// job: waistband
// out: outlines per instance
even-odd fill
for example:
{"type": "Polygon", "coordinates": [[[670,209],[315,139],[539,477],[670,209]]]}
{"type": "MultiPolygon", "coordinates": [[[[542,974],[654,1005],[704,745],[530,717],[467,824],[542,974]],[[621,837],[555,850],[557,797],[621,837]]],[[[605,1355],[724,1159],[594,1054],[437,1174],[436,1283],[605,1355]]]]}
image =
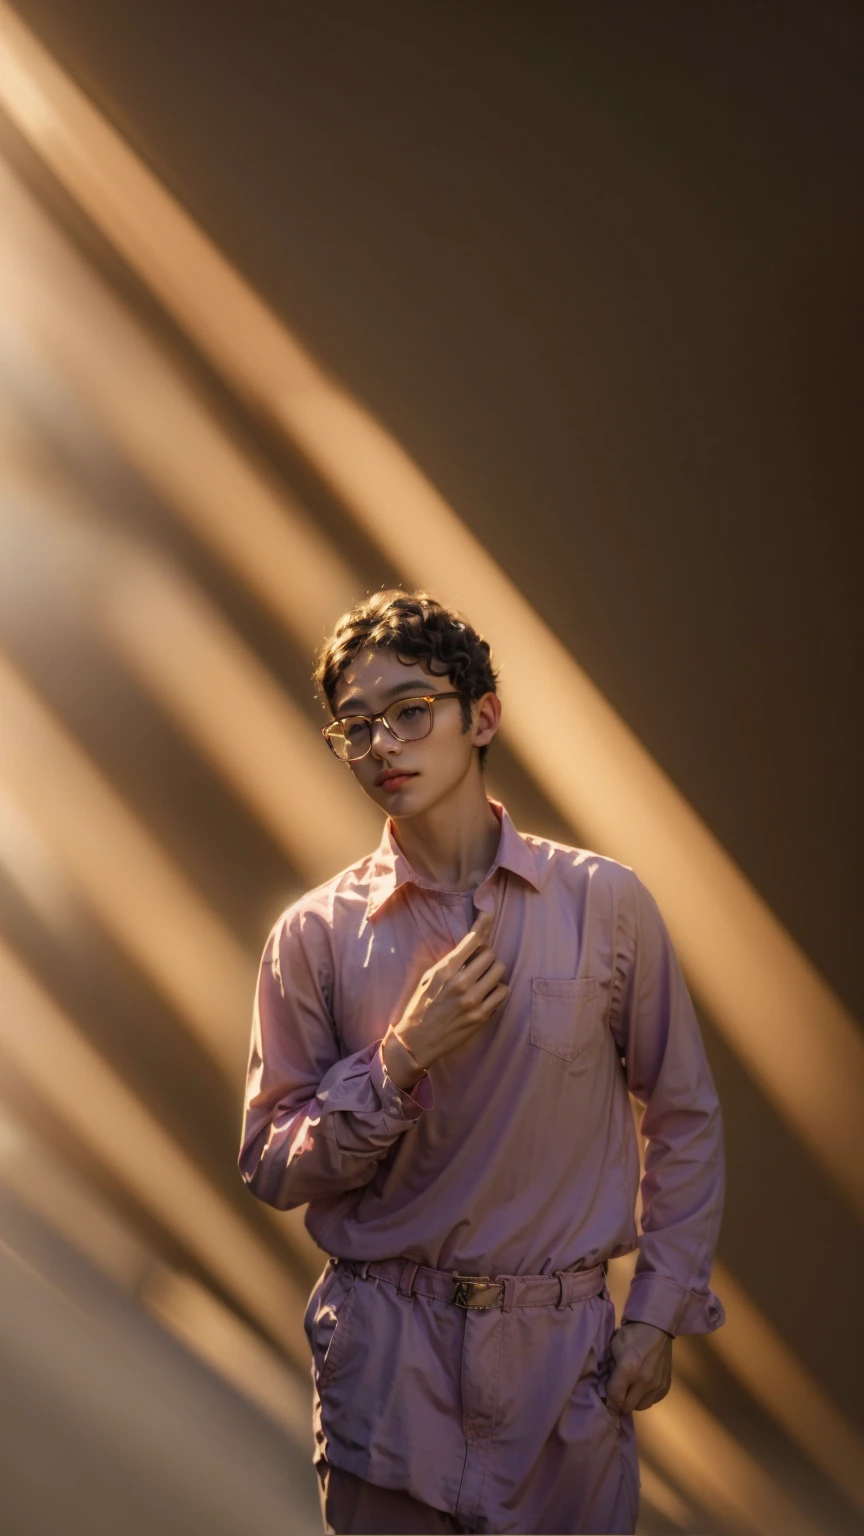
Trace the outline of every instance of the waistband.
{"type": "Polygon", "coordinates": [[[357,1261],[340,1259],[336,1261],[361,1278],[373,1278],[394,1286],[405,1297],[416,1295],[447,1301],[466,1310],[484,1310],[495,1308],[508,1311],[515,1307],[536,1307],[554,1305],[560,1309],[571,1306],[574,1301],[589,1298],[606,1290],[606,1270],[601,1263],[584,1270],[559,1270],[550,1276],[515,1275],[492,1277],[463,1275],[457,1272],[438,1270],[405,1258],[393,1258],[379,1261],[357,1261]]]}

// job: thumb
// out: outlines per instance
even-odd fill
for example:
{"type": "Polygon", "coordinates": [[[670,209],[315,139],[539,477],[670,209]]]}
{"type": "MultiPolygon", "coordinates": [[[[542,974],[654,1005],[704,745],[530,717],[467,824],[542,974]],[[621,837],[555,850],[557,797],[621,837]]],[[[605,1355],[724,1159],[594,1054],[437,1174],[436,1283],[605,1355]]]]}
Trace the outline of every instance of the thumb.
{"type": "Polygon", "coordinates": [[[611,1368],[606,1381],[606,1398],[607,1406],[617,1412],[621,1412],[634,1371],[634,1363],[616,1331],[610,1346],[611,1368]]]}

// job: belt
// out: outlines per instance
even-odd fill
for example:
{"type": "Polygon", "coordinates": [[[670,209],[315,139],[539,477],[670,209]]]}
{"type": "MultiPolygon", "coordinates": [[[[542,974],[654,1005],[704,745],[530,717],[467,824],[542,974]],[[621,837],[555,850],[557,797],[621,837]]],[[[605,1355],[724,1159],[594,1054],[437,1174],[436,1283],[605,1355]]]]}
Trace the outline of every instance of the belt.
{"type": "Polygon", "coordinates": [[[377,1261],[335,1260],[361,1278],[373,1278],[395,1286],[403,1296],[418,1295],[446,1301],[467,1310],[510,1309],[515,1306],[524,1307],[554,1305],[559,1308],[568,1307],[576,1300],[590,1297],[606,1291],[606,1270],[601,1263],[584,1270],[557,1270],[551,1276],[515,1275],[497,1277],[465,1275],[455,1271],[437,1270],[403,1257],[377,1261]]]}

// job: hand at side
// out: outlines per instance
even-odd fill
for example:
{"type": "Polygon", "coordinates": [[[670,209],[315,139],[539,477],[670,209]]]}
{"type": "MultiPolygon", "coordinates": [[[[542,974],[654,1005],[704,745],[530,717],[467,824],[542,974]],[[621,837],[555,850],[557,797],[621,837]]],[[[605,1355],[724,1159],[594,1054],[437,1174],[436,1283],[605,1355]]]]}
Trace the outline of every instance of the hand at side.
{"type": "Polygon", "coordinates": [[[608,1408],[614,1412],[625,1413],[646,1409],[662,1399],[669,1392],[672,1376],[672,1336],[651,1324],[634,1321],[624,1323],[616,1330],[611,1343],[611,1353],[614,1365],[607,1382],[606,1399],[608,1408]]]}

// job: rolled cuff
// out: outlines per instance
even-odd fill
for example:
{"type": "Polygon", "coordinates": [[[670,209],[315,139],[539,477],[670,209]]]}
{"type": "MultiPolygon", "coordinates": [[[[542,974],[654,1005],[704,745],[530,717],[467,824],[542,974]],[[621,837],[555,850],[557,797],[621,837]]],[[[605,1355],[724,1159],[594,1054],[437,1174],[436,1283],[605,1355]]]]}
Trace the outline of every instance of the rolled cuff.
{"type": "Polygon", "coordinates": [[[714,1331],[725,1323],[725,1311],[721,1301],[710,1288],[696,1292],[684,1288],[670,1277],[647,1271],[635,1275],[631,1283],[621,1322],[644,1322],[659,1328],[673,1336],[680,1334],[706,1334],[714,1331]]]}
{"type": "Polygon", "coordinates": [[[429,1076],[421,1077],[410,1091],[400,1089],[388,1075],[382,1053],[383,1039],[370,1059],[369,1067],[371,1082],[385,1112],[408,1121],[419,1120],[425,1110],[433,1108],[434,1094],[429,1076]]]}

